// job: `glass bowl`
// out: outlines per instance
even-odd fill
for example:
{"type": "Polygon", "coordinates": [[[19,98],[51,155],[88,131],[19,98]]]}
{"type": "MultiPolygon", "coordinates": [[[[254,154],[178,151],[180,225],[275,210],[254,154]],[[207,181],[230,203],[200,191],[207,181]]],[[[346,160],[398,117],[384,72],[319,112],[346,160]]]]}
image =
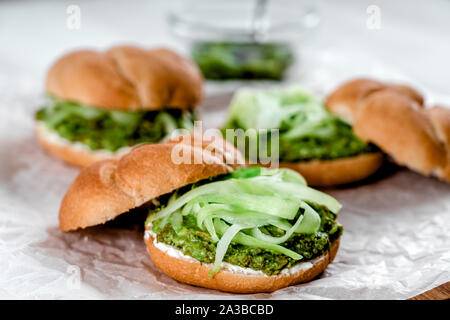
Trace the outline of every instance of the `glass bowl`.
{"type": "Polygon", "coordinates": [[[199,66],[206,78],[214,80],[241,79],[261,79],[282,80],[286,71],[295,59],[295,52],[304,37],[319,24],[318,12],[312,7],[299,6],[298,1],[279,0],[275,1],[260,0],[254,1],[211,1],[193,0],[184,2],[171,10],[168,15],[168,23],[172,33],[185,42],[192,58],[199,66]]]}

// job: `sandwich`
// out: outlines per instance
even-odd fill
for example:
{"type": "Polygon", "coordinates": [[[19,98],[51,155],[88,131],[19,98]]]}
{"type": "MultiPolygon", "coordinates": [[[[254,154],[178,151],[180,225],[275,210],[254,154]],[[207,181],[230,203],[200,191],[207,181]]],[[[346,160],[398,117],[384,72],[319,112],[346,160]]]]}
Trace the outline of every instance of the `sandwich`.
{"type": "Polygon", "coordinates": [[[96,161],[120,156],[129,151],[131,147],[143,143],[157,143],[167,140],[175,129],[192,130],[195,117],[194,108],[202,98],[203,78],[199,70],[193,62],[167,49],[146,50],[135,47],[112,47],[105,52],[85,50],[68,53],[55,62],[48,72],[46,82],[46,90],[49,98],[47,105],[35,113],[37,137],[42,146],[53,155],[75,166],[86,166],[96,161]]]}
{"type": "Polygon", "coordinates": [[[372,144],[364,142],[353,133],[351,125],[328,112],[321,101],[304,89],[296,86],[266,90],[254,89],[242,89],[236,93],[232,100],[226,121],[221,130],[228,140],[238,146],[236,135],[232,134],[238,129],[249,131],[253,129],[257,131],[257,136],[252,139],[252,135],[248,134],[249,140],[245,150],[239,147],[251,164],[261,164],[263,159],[253,159],[247,147],[249,145],[258,145],[258,141],[265,133],[268,145],[272,143],[272,130],[277,130],[278,150],[268,150],[276,155],[268,153],[268,157],[274,156],[278,159],[280,167],[293,169],[302,174],[311,186],[331,186],[345,184],[361,180],[373,174],[381,165],[383,161],[383,156],[379,149],[372,144]],[[231,137],[226,133],[231,128],[231,137]]]}
{"type": "Polygon", "coordinates": [[[355,134],[365,142],[374,144],[385,153],[389,155],[397,164],[408,167],[412,170],[428,176],[433,176],[450,183],[450,109],[437,106],[431,108],[425,107],[422,95],[415,89],[405,85],[385,83],[374,80],[362,78],[349,81],[342,84],[327,97],[326,106],[328,110],[353,125],[355,134]]]}
{"type": "Polygon", "coordinates": [[[145,224],[145,241],[148,253],[155,266],[173,279],[196,286],[237,293],[271,292],[290,285],[309,281],[321,274],[336,255],[343,228],[336,220],[341,205],[331,196],[308,187],[300,174],[289,169],[269,169],[257,166],[244,168],[237,164],[244,159],[229,142],[217,139],[196,144],[192,137],[182,136],[162,144],[149,144],[137,147],[120,159],[105,160],[84,168],[68,190],[62,202],[59,214],[60,230],[67,231],[102,224],[123,214],[132,214],[138,209],[149,212],[145,224]],[[181,150],[190,156],[203,155],[202,163],[174,163],[173,156],[181,150]]]}

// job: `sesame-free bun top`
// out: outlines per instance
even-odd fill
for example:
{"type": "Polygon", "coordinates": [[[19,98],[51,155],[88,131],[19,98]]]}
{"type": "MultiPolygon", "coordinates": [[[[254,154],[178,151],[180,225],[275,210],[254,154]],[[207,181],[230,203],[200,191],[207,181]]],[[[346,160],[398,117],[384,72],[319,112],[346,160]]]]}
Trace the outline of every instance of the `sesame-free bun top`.
{"type": "Polygon", "coordinates": [[[162,144],[148,144],[137,147],[120,159],[106,160],[95,163],[83,169],[69,188],[62,201],[59,213],[60,230],[67,231],[102,224],[113,219],[123,213],[140,206],[162,195],[170,192],[180,187],[214,176],[231,172],[245,161],[233,146],[224,140],[216,138],[203,139],[203,143],[196,143],[192,135],[177,138],[162,144]],[[183,155],[191,157],[189,163],[184,163],[180,160],[183,155]]]}
{"type": "Polygon", "coordinates": [[[337,87],[327,98],[325,104],[328,110],[349,123],[354,123],[355,116],[361,102],[371,94],[380,90],[389,89],[393,90],[415,101],[420,105],[423,105],[423,97],[418,91],[411,87],[403,84],[384,83],[372,79],[364,78],[358,78],[346,82],[337,87]]]}
{"type": "Polygon", "coordinates": [[[362,78],[349,81],[341,85],[328,96],[325,102],[327,109],[331,112],[337,115],[344,120],[350,123],[354,123],[354,114],[359,103],[359,101],[371,93],[381,89],[385,86],[379,82],[371,79],[362,78]]]}
{"type": "Polygon", "coordinates": [[[427,110],[428,115],[433,127],[435,132],[438,138],[446,150],[447,158],[445,166],[440,174],[440,178],[446,181],[450,182],[450,109],[443,107],[439,106],[435,106],[427,110]]]}
{"type": "Polygon", "coordinates": [[[439,171],[446,165],[446,151],[441,142],[435,134],[433,126],[426,115],[426,111],[415,102],[394,90],[382,90],[374,93],[365,99],[363,104],[356,115],[354,126],[354,131],[357,136],[366,141],[372,142],[394,158],[395,162],[427,175],[438,175],[439,171]]]}
{"type": "Polygon", "coordinates": [[[441,107],[427,108],[421,95],[414,89],[406,85],[383,83],[369,79],[356,79],[343,84],[330,94],[326,102],[327,109],[338,116],[342,117],[353,124],[354,133],[363,140],[375,144],[383,151],[391,156],[395,162],[423,174],[435,176],[450,183],[450,109],[441,107]]]}
{"type": "Polygon", "coordinates": [[[85,105],[99,108],[119,110],[158,110],[170,107],[186,109],[195,107],[202,98],[204,80],[198,67],[190,60],[168,49],[155,49],[147,50],[130,46],[118,46],[103,52],[88,50],[81,50],[68,53],[55,62],[48,72],[46,82],[47,93],[63,100],[73,101],[85,105]]]}

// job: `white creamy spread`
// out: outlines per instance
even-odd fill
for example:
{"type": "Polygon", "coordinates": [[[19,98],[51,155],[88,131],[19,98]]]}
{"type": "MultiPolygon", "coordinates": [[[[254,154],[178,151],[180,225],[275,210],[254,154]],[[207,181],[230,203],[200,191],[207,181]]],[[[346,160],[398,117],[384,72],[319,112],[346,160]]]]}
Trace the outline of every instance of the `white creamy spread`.
{"type": "MultiPolygon", "coordinates": [[[[192,257],[188,256],[184,254],[178,249],[174,247],[157,241],[156,234],[150,230],[146,230],[144,237],[147,242],[152,236],[154,246],[156,247],[170,256],[179,259],[192,262],[200,262],[192,257]]],[[[289,268],[284,269],[276,276],[280,276],[293,275],[300,271],[309,269],[319,262],[324,259],[323,255],[312,260],[304,262],[300,262],[289,268]]],[[[250,268],[246,268],[234,265],[226,262],[222,262],[221,267],[221,271],[225,271],[235,273],[239,273],[247,275],[256,276],[261,276],[270,277],[261,271],[254,270],[250,268]]],[[[213,264],[208,263],[201,263],[208,267],[212,268],[213,264]]]]}
{"type": "Polygon", "coordinates": [[[57,145],[69,147],[76,150],[86,152],[92,153],[100,157],[107,158],[118,157],[127,153],[133,148],[131,147],[125,147],[119,148],[116,152],[112,152],[108,150],[104,149],[91,150],[88,146],[80,142],[72,142],[62,137],[56,132],[50,129],[42,122],[38,121],[37,127],[40,132],[45,138],[45,140],[53,144],[57,144],[57,145]]]}

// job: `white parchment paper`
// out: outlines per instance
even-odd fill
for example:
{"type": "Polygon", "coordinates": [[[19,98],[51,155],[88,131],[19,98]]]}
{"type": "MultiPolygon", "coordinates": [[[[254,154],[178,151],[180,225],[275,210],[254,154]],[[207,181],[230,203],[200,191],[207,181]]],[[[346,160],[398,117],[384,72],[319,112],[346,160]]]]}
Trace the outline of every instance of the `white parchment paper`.
{"type": "MultiPolygon", "coordinates": [[[[320,278],[309,283],[283,289],[271,294],[235,295],[194,287],[176,282],[156,269],[145,251],[142,231],[135,229],[122,229],[115,227],[98,227],[78,232],[63,233],[58,230],[57,214],[62,196],[79,171],[49,156],[39,147],[34,138],[32,114],[42,100],[41,86],[21,74],[20,85],[12,91],[2,89],[11,87],[11,78],[0,78],[2,93],[0,111],[1,126],[0,138],[0,260],[0,298],[95,298],[196,299],[262,298],[295,299],[325,298],[338,299],[402,299],[410,297],[450,280],[450,185],[389,165],[377,175],[364,183],[345,188],[327,190],[344,204],[339,219],[345,228],[340,249],[334,263],[330,265],[320,278]]],[[[206,123],[213,126],[221,123],[230,94],[217,92],[209,95],[200,110],[206,123]]],[[[215,92],[217,88],[213,84],[207,91],[215,92]]]]}

